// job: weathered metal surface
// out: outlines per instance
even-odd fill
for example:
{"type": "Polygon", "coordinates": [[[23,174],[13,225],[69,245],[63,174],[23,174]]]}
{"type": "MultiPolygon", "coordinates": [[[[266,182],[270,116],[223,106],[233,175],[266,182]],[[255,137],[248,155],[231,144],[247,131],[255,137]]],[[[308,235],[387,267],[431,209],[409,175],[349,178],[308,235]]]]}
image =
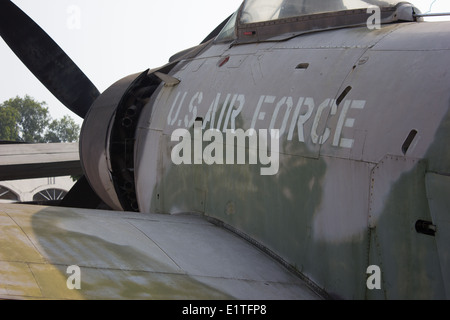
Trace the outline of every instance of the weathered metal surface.
{"type": "Polygon", "coordinates": [[[447,297],[450,295],[450,275],[448,271],[450,268],[450,252],[447,245],[450,243],[450,219],[449,215],[450,209],[450,175],[441,175],[434,173],[426,173],[426,180],[427,196],[430,209],[431,221],[436,227],[435,239],[439,258],[439,265],[443,280],[447,297]]]}
{"type": "MultiPolygon", "coordinates": [[[[243,11],[238,18],[237,37],[237,43],[254,43],[262,41],[283,40],[287,40],[292,37],[307,33],[347,27],[367,26],[368,20],[368,11],[365,5],[361,5],[361,9],[356,9],[357,6],[351,10],[341,1],[316,1],[308,3],[301,3],[297,1],[291,1],[291,3],[284,1],[277,16],[275,11],[268,21],[252,20],[251,14],[257,13],[257,9],[247,15],[243,11]],[[290,11],[290,14],[282,15],[285,10],[290,11]],[[288,10],[296,7],[298,7],[294,10],[288,10]]],[[[386,2],[386,7],[380,8],[380,21],[387,24],[401,20],[406,21],[415,21],[413,14],[415,8],[410,4],[405,3],[390,7],[386,2]]],[[[252,4],[255,9],[258,7],[252,4]]],[[[259,5],[263,5],[260,1],[259,5]]]]}
{"type": "Polygon", "coordinates": [[[17,205],[1,205],[0,215],[0,298],[13,299],[223,299],[321,299],[302,280],[246,241],[232,233],[208,222],[202,217],[187,214],[175,216],[155,215],[17,205]],[[73,265],[80,267],[80,289],[69,289],[67,282],[72,273],[66,270],[73,265]]]}
{"type": "Polygon", "coordinates": [[[90,184],[100,198],[111,208],[118,210],[123,210],[116,194],[112,177],[110,172],[111,167],[109,151],[110,133],[116,110],[120,100],[133,81],[137,78],[139,74],[134,74],[118,81],[105,91],[93,104],[84,121],[80,137],[80,157],[84,172],[90,184]]]}
{"type": "Polygon", "coordinates": [[[271,250],[329,293],[344,298],[445,298],[445,277],[429,277],[440,263],[435,241],[416,232],[413,225],[419,218],[430,219],[425,189],[426,162],[446,169],[443,141],[447,141],[448,129],[442,125],[448,115],[450,74],[442,66],[450,64],[448,52],[441,42],[431,45],[430,36],[435,33],[438,39],[448,38],[450,23],[426,24],[424,33],[419,32],[420,22],[386,26],[379,30],[371,31],[366,28],[353,28],[306,35],[281,42],[233,46],[213,45],[194,59],[183,61],[171,75],[182,81],[175,88],[161,88],[157,97],[152,100],[154,112],[151,119],[142,120],[137,137],[141,159],[137,160],[138,196],[142,210],[169,213],[196,211],[223,221],[242,231],[271,250]],[[171,152],[176,143],[171,141],[171,135],[177,127],[192,129],[193,120],[201,118],[205,130],[215,128],[225,133],[225,129],[276,128],[281,130],[280,145],[280,168],[277,176],[261,176],[258,165],[173,165],[171,152]],[[383,290],[371,292],[366,286],[366,268],[372,264],[379,264],[383,273],[383,290]],[[410,43],[404,51],[399,43],[410,43]],[[414,261],[418,269],[412,268],[408,261],[414,261]],[[382,164],[387,159],[392,169],[382,164]],[[442,146],[439,152],[436,143],[442,146]]]}
{"type": "MultiPolygon", "coordinates": [[[[383,275],[383,291],[386,298],[391,299],[404,296],[413,296],[418,299],[435,299],[446,297],[445,288],[445,280],[441,277],[440,258],[434,237],[418,233],[415,228],[417,220],[431,221],[426,193],[425,176],[427,168],[426,163],[415,159],[396,156],[387,156],[372,170],[369,216],[369,233],[371,237],[369,249],[373,254],[368,264],[379,265],[385,271],[383,275]]],[[[444,275],[449,273],[445,270],[444,275]]]]}
{"type": "MultiPolygon", "coordinates": [[[[125,158],[131,154],[135,165],[118,168],[133,173],[138,207],[145,215],[83,212],[47,208],[40,212],[17,211],[15,218],[12,207],[3,215],[5,254],[13,257],[1,260],[6,272],[2,274],[5,292],[47,297],[57,295],[46,286],[52,283],[48,275],[69,265],[81,252],[83,272],[87,274],[87,297],[128,297],[131,288],[135,297],[271,297],[281,284],[288,298],[312,298],[303,285],[286,288],[284,275],[280,278],[274,273],[275,290],[262,290],[259,264],[269,268],[275,262],[238,260],[254,254],[234,242],[199,217],[169,216],[148,214],[196,212],[221,223],[238,232],[280,261],[301,273],[302,277],[332,297],[347,298],[422,299],[449,298],[448,181],[450,174],[450,90],[449,53],[450,23],[393,23],[374,30],[366,26],[327,31],[314,28],[301,35],[294,30],[310,18],[325,19],[325,28],[364,22],[367,16],[359,9],[237,26],[235,34],[229,33],[218,42],[210,41],[176,55],[167,66],[149,71],[168,81],[154,91],[141,111],[134,142],[125,158]],[[217,143],[201,137],[207,131],[220,135],[253,129],[261,139],[261,130],[279,129],[279,150],[272,144],[266,151],[277,157],[275,174],[262,175],[263,163],[227,163],[229,159],[220,159],[218,146],[235,151],[244,150],[244,161],[261,154],[262,146],[275,139],[265,136],[254,146],[239,147],[228,141],[217,143]],[[368,286],[368,270],[375,266],[381,271],[379,289],[368,286]],[[179,139],[194,148],[181,150],[188,162],[179,164],[173,160],[173,151],[180,151],[179,139]],[[236,278],[245,280],[259,295],[253,296],[236,278]],[[215,155],[202,153],[203,148],[214,146],[215,155]],[[173,134],[181,127],[189,138],[173,134]],[[16,246],[15,237],[26,249],[21,253],[16,246]],[[206,164],[205,160],[219,159],[220,164],[206,164]],[[105,274],[108,279],[119,278],[117,283],[103,281],[105,274]],[[21,255],[32,262],[23,263],[21,255]]],[[[106,202],[116,209],[121,209],[117,196],[120,192],[112,177],[110,137],[118,103],[127,97],[135,75],[118,82],[98,98],[85,122],[81,146],[84,168],[93,187],[106,202]]],[[[146,88],[139,88],[132,96],[140,96],[146,88]]],[[[412,18],[410,5],[404,13],[412,18]]]]}

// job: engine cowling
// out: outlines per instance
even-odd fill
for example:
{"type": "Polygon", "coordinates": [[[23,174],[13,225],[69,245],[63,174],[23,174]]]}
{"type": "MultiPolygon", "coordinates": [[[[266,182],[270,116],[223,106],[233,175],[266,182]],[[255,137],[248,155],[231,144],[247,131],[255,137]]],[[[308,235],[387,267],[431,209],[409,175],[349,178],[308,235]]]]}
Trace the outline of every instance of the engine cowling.
{"type": "Polygon", "coordinates": [[[139,211],[138,203],[136,197],[134,171],[134,154],[135,134],[140,113],[162,81],[148,70],[142,73],[133,74],[118,81],[106,90],[93,104],[86,117],[82,127],[80,141],[80,158],[85,175],[92,188],[105,204],[114,210],[139,211]]]}

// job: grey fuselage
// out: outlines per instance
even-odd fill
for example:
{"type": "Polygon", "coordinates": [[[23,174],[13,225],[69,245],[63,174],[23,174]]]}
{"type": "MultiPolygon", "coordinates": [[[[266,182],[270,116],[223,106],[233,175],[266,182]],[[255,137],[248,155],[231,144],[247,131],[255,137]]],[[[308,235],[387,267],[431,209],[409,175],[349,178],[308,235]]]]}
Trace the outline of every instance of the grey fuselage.
{"type": "MultiPolygon", "coordinates": [[[[234,44],[210,41],[204,44],[196,53],[172,63],[170,70],[142,109],[136,130],[133,155],[136,199],[139,211],[165,213],[198,212],[223,223],[247,237],[297,271],[329,296],[350,299],[378,298],[397,299],[448,298],[450,294],[449,222],[450,156],[448,148],[450,119],[450,23],[403,22],[384,25],[380,30],[371,30],[364,26],[308,33],[281,39],[234,44]],[[202,132],[213,129],[225,134],[228,130],[279,129],[279,169],[274,175],[260,175],[263,165],[246,162],[242,164],[173,163],[172,152],[179,142],[172,138],[173,131],[182,128],[194,134],[195,120],[202,122],[202,132]],[[368,286],[368,266],[377,266],[381,272],[379,289],[368,286]]],[[[123,209],[111,188],[103,188],[104,200],[117,209],[123,209]]],[[[132,76],[119,86],[121,94],[137,76],[132,76]]],[[[200,145],[204,151],[212,142],[202,140],[200,145]]],[[[246,156],[256,151],[246,147],[246,156]]],[[[97,166],[107,168],[111,163],[105,162],[97,166]]]]}

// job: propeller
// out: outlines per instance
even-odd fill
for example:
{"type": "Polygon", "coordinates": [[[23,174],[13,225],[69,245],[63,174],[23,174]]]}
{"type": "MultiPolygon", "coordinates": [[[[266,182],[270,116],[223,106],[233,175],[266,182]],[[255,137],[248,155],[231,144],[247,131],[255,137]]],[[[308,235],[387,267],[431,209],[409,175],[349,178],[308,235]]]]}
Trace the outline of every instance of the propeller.
{"type": "MultiPolygon", "coordinates": [[[[0,0],[0,35],[20,60],[55,97],[70,110],[82,118],[86,116],[92,104],[100,94],[98,90],[87,77],[61,48],[57,45],[55,41],[27,15],[10,0],[0,0]]],[[[89,207],[96,208],[101,202],[83,175],[65,197],[62,204],[69,207],[89,207]]]]}
{"type": "Polygon", "coordinates": [[[0,35],[12,50],[23,63],[54,96],[69,109],[80,117],[84,118],[95,99],[100,95],[99,91],[63,50],[36,23],[10,0],[0,0],[0,35]]]}

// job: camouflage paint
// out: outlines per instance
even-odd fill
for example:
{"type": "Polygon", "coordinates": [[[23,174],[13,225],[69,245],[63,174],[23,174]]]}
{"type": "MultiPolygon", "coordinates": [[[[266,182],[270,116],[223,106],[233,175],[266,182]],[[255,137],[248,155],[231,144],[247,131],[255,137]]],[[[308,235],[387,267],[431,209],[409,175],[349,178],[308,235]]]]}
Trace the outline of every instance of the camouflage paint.
{"type": "MultiPolygon", "coordinates": [[[[425,47],[431,42],[409,41],[415,45],[402,52],[401,45],[414,33],[421,41],[420,27],[445,39],[445,33],[439,33],[439,26],[414,24],[388,25],[372,33],[363,27],[305,35],[283,42],[246,45],[229,48],[220,44],[214,45],[194,60],[183,61],[173,75],[182,81],[176,88],[162,88],[155,101],[154,122],[141,126],[138,142],[143,150],[151,147],[145,144],[148,135],[157,137],[162,155],[157,160],[157,185],[141,185],[141,207],[164,213],[197,211],[222,221],[257,241],[334,297],[354,299],[373,298],[434,298],[446,296],[434,239],[414,231],[414,224],[418,219],[431,220],[424,177],[431,166],[448,173],[448,162],[441,152],[448,140],[448,120],[441,120],[448,111],[448,75],[439,66],[448,64],[447,50],[436,41],[433,47],[425,47]],[[295,104],[298,97],[313,97],[315,104],[314,112],[304,125],[305,143],[300,143],[297,128],[291,141],[281,136],[280,171],[275,177],[259,176],[259,165],[172,165],[170,155],[174,143],[169,140],[177,121],[166,121],[178,93],[189,92],[189,88],[195,88],[187,97],[193,97],[195,92],[203,92],[206,98],[197,105],[197,117],[204,118],[217,92],[222,94],[221,104],[227,92],[245,95],[245,105],[237,122],[236,128],[250,129],[255,108],[261,95],[277,94],[273,104],[266,105],[264,111],[270,114],[254,128],[268,128],[275,105],[282,96],[292,96],[295,104]],[[344,99],[337,108],[327,107],[318,122],[317,133],[322,136],[330,128],[331,136],[323,143],[312,143],[313,119],[319,105],[328,98],[337,100],[341,95],[344,99]],[[366,268],[373,264],[379,265],[382,273],[382,290],[368,290],[366,286],[366,268]],[[363,109],[348,111],[346,118],[350,129],[343,127],[341,135],[333,140],[343,106],[359,100],[365,104],[363,109]],[[406,154],[402,154],[402,145],[413,128],[419,132],[406,154]],[[332,143],[341,137],[353,139],[352,148],[338,148],[332,143]],[[298,62],[310,62],[307,69],[294,69],[298,62]],[[434,100],[432,113],[421,107],[434,100]],[[413,63],[414,69],[401,63],[406,58],[413,63]],[[229,62],[220,67],[223,57],[229,57],[229,62]],[[152,197],[144,196],[145,191],[151,191],[152,197]]],[[[186,101],[177,119],[191,118],[186,101]]],[[[282,116],[275,124],[281,125],[282,116]]],[[[306,115],[303,106],[300,115],[306,115]]]]}

